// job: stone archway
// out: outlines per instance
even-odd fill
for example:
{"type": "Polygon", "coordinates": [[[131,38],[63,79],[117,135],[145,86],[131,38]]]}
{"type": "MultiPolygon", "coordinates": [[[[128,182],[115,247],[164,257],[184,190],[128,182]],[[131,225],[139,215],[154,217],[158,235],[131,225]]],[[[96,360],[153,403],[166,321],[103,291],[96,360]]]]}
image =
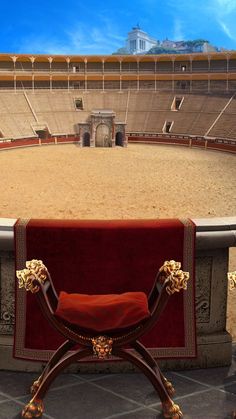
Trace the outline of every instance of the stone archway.
{"type": "Polygon", "coordinates": [[[83,135],[83,146],[86,147],[90,147],[90,134],[89,132],[85,132],[83,135]]]}
{"type": "Polygon", "coordinates": [[[110,135],[110,131],[109,126],[103,123],[102,123],[97,126],[96,133],[95,146],[98,147],[111,147],[112,145],[110,135]]]}
{"type": "Polygon", "coordinates": [[[123,133],[119,131],[116,133],[115,141],[115,145],[118,146],[122,146],[123,148],[123,133]]]}

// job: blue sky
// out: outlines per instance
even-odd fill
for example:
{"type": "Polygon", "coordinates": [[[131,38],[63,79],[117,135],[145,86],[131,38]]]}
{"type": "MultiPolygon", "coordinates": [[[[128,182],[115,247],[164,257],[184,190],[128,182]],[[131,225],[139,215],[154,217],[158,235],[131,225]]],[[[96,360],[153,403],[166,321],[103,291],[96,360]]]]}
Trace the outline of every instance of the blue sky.
{"type": "Polygon", "coordinates": [[[102,1],[82,0],[42,0],[38,2],[30,0],[10,2],[5,0],[1,7],[0,44],[0,52],[40,54],[110,54],[120,47],[124,46],[128,31],[137,24],[151,36],[159,40],[167,38],[173,40],[188,40],[200,38],[206,39],[215,46],[236,50],[236,0],[119,0],[108,0],[102,1]]]}

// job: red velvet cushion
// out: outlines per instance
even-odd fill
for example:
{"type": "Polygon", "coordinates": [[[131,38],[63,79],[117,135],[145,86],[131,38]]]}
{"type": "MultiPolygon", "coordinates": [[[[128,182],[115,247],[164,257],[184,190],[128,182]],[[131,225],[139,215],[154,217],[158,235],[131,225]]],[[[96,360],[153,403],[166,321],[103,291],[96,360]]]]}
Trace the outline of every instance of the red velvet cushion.
{"type": "Polygon", "coordinates": [[[133,325],[150,316],[148,308],[148,303],[146,294],[142,292],[129,292],[121,294],[96,295],[78,294],[67,294],[65,291],[60,292],[58,304],[55,314],[69,322],[77,325],[83,328],[90,329],[97,331],[102,331],[125,328],[133,325]]]}

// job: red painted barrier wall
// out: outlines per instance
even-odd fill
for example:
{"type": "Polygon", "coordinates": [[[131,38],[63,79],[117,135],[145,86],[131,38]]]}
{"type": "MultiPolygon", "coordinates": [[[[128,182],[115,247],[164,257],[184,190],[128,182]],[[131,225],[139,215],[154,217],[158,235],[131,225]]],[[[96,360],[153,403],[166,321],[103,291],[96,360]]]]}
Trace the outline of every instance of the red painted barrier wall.
{"type": "Polygon", "coordinates": [[[181,138],[182,136],[178,137],[173,136],[169,138],[160,136],[154,137],[155,136],[139,135],[128,136],[128,143],[157,144],[179,145],[197,148],[203,148],[221,151],[225,151],[233,153],[236,153],[236,141],[232,139],[232,144],[230,144],[230,140],[227,140],[227,143],[218,143],[217,140],[207,140],[203,138],[194,138],[190,137],[186,138],[181,138]]]}
{"type": "MultiPolygon", "coordinates": [[[[236,153],[236,142],[234,139],[230,144],[230,140],[226,140],[220,139],[218,143],[217,140],[206,140],[202,138],[194,138],[190,137],[174,136],[169,137],[159,135],[155,136],[153,135],[149,136],[144,134],[136,135],[128,135],[128,143],[156,144],[160,144],[177,145],[200,148],[203,148],[227,152],[236,153]]],[[[71,135],[58,136],[50,137],[46,139],[32,138],[25,138],[13,140],[3,140],[2,143],[0,139],[0,150],[5,149],[11,149],[20,147],[37,146],[49,144],[76,143],[78,143],[80,140],[79,136],[70,134],[71,135]]]]}

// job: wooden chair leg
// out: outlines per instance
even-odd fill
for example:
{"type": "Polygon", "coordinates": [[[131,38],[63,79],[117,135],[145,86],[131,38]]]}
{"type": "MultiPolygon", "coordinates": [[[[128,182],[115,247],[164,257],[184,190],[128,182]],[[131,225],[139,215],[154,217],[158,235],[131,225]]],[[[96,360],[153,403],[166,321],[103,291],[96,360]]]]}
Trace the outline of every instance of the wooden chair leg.
{"type": "Polygon", "coordinates": [[[37,391],[42,382],[48,373],[59,361],[67,352],[68,351],[72,349],[72,347],[76,345],[76,343],[72,341],[68,340],[61,345],[51,357],[47,364],[46,365],[42,373],[37,380],[35,380],[30,389],[31,394],[34,395],[37,391]]]}
{"type": "Polygon", "coordinates": [[[81,349],[73,353],[66,356],[50,369],[31,400],[24,408],[22,411],[22,417],[25,419],[40,418],[44,411],[43,399],[47,391],[54,380],[58,375],[62,371],[68,366],[72,363],[91,355],[92,355],[92,351],[91,347],[86,349],[81,349]]]}
{"type": "Polygon", "coordinates": [[[171,397],[175,394],[175,390],[171,382],[166,379],[166,378],[161,371],[156,361],[145,347],[145,346],[141,344],[142,343],[137,340],[130,345],[135,349],[137,353],[139,353],[156,374],[162,381],[168,393],[171,397]]]}
{"type": "Polygon", "coordinates": [[[124,349],[118,348],[114,348],[112,353],[114,355],[127,360],[137,366],[146,376],[150,381],[155,389],[162,403],[163,412],[164,418],[169,419],[182,419],[183,415],[178,405],[174,404],[167,391],[162,381],[151,368],[147,363],[138,357],[124,349]]]}

